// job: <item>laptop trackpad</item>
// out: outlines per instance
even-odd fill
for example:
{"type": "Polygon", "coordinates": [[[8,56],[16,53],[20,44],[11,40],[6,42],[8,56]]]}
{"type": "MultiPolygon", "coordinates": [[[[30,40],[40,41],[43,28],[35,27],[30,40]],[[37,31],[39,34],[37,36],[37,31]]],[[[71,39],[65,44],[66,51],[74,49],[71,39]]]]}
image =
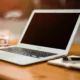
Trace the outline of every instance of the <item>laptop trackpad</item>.
{"type": "Polygon", "coordinates": [[[35,62],[39,59],[36,58],[25,56],[12,53],[1,51],[0,52],[0,59],[14,63],[21,65],[28,64],[33,63],[31,62],[35,62]]]}

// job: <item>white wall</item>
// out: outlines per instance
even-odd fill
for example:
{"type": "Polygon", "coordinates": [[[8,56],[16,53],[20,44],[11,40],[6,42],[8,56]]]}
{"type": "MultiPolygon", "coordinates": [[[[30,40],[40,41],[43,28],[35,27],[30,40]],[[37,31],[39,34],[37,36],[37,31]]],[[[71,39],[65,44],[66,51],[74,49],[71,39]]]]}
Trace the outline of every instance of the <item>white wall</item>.
{"type": "Polygon", "coordinates": [[[0,20],[0,30],[9,30],[11,34],[11,37],[15,36],[16,37],[20,37],[21,34],[24,28],[27,23],[27,20],[0,20]]]}

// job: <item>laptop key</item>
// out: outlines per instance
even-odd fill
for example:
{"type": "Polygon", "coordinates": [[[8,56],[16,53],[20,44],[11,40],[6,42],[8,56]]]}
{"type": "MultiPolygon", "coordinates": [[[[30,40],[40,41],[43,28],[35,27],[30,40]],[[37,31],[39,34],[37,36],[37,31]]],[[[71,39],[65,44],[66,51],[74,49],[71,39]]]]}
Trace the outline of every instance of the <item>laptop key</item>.
{"type": "Polygon", "coordinates": [[[17,54],[19,54],[32,57],[37,58],[41,58],[50,56],[55,55],[57,55],[55,53],[51,53],[45,52],[34,50],[28,49],[17,47],[10,47],[12,48],[0,49],[0,50],[9,52],[17,54]]]}

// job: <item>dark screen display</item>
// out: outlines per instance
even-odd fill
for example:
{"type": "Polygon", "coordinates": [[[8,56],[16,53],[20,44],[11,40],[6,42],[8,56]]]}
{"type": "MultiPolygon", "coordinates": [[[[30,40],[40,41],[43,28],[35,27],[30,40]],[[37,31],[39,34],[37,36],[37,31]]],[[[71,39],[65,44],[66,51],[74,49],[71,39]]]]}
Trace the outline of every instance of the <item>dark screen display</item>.
{"type": "Polygon", "coordinates": [[[74,28],[78,18],[79,14],[77,13],[35,13],[29,25],[28,29],[27,29],[21,42],[22,43],[35,45],[40,46],[53,48],[62,49],[66,49],[68,43],[74,28]]]}

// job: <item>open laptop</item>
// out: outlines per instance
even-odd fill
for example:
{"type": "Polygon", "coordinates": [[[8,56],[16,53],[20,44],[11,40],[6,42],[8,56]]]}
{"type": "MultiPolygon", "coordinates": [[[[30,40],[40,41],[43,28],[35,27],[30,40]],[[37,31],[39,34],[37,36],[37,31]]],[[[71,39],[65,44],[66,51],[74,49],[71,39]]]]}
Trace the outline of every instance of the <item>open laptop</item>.
{"type": "Polygon", "coordinates": [[[79,12],[80,13],[78,10],[34,10],[31,15],[23,32],[19,42],[17,45],[18,46],[6,48],[1,50],[0,53],[0,59],[3,60],[14,63],[20,65],[27,65],[39,62],[44,61],[51,59],[54,59],[62,56],[66,56],[68,53],[73,40],[79,26],[80,20],[79,12]]]}

